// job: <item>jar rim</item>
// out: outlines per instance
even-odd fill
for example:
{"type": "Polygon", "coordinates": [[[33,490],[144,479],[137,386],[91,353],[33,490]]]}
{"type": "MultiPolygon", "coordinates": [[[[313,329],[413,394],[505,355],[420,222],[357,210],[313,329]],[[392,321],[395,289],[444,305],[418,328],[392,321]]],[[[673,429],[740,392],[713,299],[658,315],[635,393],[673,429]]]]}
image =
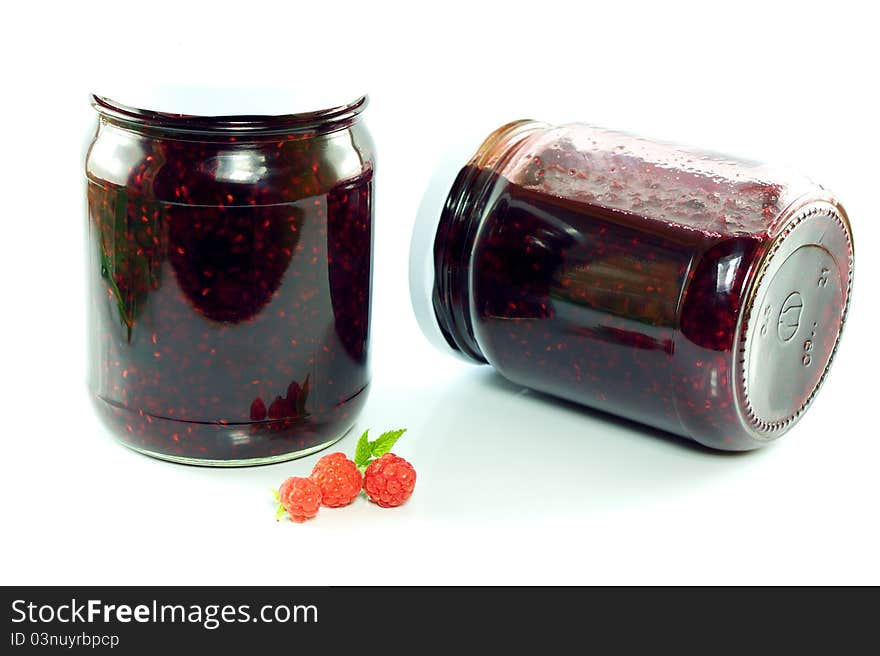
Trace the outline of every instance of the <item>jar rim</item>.
{"type": "Polygon", "coordinates": [[[116,122],[136,127],[145,127],[173,133],[240,135],[267,135],[330,132],[345,128],[353,123],[368,105],[369,97],[365,94],[346,104],[312,111],[286,114],[249,114],[212,116],[175,113],[132,107],[98,94],[91,94],[91,105],[101,116],[116,122]]]}

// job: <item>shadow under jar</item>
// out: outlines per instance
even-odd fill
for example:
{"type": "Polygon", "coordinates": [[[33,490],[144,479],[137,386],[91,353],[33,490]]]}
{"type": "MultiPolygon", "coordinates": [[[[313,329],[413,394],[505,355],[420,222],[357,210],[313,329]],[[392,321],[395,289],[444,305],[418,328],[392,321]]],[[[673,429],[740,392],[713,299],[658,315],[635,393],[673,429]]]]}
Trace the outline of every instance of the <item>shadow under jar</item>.
{"type": "Polygon", "coordinates": [[[369,341],[373,208],[374,145],[360,118],[367,97],[326,110],[288,115],[193,116],[130,108],[103,97],[93,96],[99,124],[85,162],[88,192],[88,280],[90,295],[90,388],[99,414],[126,446],[152,456],[192,464],[233,466],[268,463],[306,455],[333,443],[350,429],[365,403],[369,382],[369,341]]]}
{"type": "Polygon", "coordinates": [[[827,372],[843,326],[850,297],[853,263],[852,235],[845,212],[832,194],[805,178],[758,164],[579,124],[555,125],[523,120],[503,126],[487,137],[472,157],[438,173],[425,196],[413,238],[411,278],[414,309],[424,332],[434,343],[473,362],[486,362],[511,381],[686,437],[720,450],[754,449],[785,433],[806,410],[827,372]]]}

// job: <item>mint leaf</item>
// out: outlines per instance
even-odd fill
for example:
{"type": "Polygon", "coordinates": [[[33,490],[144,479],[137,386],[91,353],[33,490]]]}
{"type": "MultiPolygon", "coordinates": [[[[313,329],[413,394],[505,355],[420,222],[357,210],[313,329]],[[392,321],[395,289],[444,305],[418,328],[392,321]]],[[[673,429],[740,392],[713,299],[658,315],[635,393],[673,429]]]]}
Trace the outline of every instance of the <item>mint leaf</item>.
{"type": "Polygon", "coordinates": [[[377,439],[370,444],[371,450],[371,455],[374,457],[379,457],[389,452],[402,435],[406,432],[407,429],[399,429],[382,433],[377,439]]]}
{"type": "Polygon", "coordinates": [[[275,517],[276,521],[280,521],[281,517],[282,518],[286,511],[284,507],[284,506],[279,503],[277,508],[276,511],[276,515],[275,517]]]}
{"type": "Polygon", "coordinates": [[[276,502],[280,503],[280,494],[278,489],[271,488],[271,492],[273,493],[274,498],[276,502]]]}
{"type": "Polygon", "coordinates": [[[369,463],[371,452],[371,445],[368,439],[368,435],[369,429],[366,429],[359,439],[357,444],[354,458],[355,464],[359,467],[365,467],[369,463]]]}

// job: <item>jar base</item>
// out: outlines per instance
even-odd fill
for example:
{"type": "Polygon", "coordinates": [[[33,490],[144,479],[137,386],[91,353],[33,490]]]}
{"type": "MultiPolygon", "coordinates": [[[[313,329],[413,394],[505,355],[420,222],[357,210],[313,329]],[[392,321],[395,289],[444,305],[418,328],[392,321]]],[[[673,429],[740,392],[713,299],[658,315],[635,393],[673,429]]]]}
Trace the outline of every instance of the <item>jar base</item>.
{"type": "Polygon", "coordinates": [[[99,396],[91,395],[94,406],[104,424],[123,445],[135,451],[154,458],[183,464],[216,467],[238,467],[270,464],[303,457],[324,449],[338,441],[350,431],[365,405],[369,388],[368,384],[352,397],[324,413],[306,416],[264,421],[239,423],[193,422],[155,416],[120,406],[99,396]]]}
{"type": "Polygon", "coordinates": [[[794,213],[769,248],[758,267],[738,325],[739,345],[734,349],[738,407],[746,428],[759,443],[779,438],[797,422],[812,402],[825,379],[837,347],[846,318],[852,286],[853,254],[851,230],[845,212],[837,205],[825,200],[806,204],[794,213]]]}
{"type": "Polygon", "coordinates": [[[179,464],[209,467],[230,468],[256,466],[275,464],[295,460],[313,454],[329,447],[338,442],[348,434],[355,427],[353,423],[339,436],[329,441],[302,450],[271,456],[233,460],[214,460],[170,455],[152,451],[122,442],[122,445],[138,453],[157,459],[179,464]]]}

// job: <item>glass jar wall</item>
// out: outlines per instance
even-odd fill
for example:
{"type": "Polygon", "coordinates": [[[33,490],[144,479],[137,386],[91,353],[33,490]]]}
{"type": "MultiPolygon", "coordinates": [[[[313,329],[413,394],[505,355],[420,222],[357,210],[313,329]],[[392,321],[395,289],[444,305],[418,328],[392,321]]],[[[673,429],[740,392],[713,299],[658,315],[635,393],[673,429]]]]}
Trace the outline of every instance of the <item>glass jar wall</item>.
{"type": "Polygon", "coordinates": [[[843,325],[850,294],[853,260],[851,234],[845,211],[831,194],[806,178],[754,163],[579,124],[557,126],[522,120],[505,126],[490,135],[439,196],[443,204],[422,206],[411,257],[414,304],[425,333],[468,360],[487,363],[514,382],[728,450],[753,449],[784,433],[807,409],[827,371],[843,325]]]}
{"type": "Polygon", "coordinates": [[[260,464],[307,454],[336,441],[352,426],[365,402],[369,383],[369,338],[373,213],[374,146],[360,116],[367,98],[331,109],[283,116],[190,116],[135,109],[95,95],[98,126],[86,160],[89,211],[88,260],[90,299],[90,386],[98,412],[127,446],[156,457],[195,464],[224,465],[260,464]]]}

